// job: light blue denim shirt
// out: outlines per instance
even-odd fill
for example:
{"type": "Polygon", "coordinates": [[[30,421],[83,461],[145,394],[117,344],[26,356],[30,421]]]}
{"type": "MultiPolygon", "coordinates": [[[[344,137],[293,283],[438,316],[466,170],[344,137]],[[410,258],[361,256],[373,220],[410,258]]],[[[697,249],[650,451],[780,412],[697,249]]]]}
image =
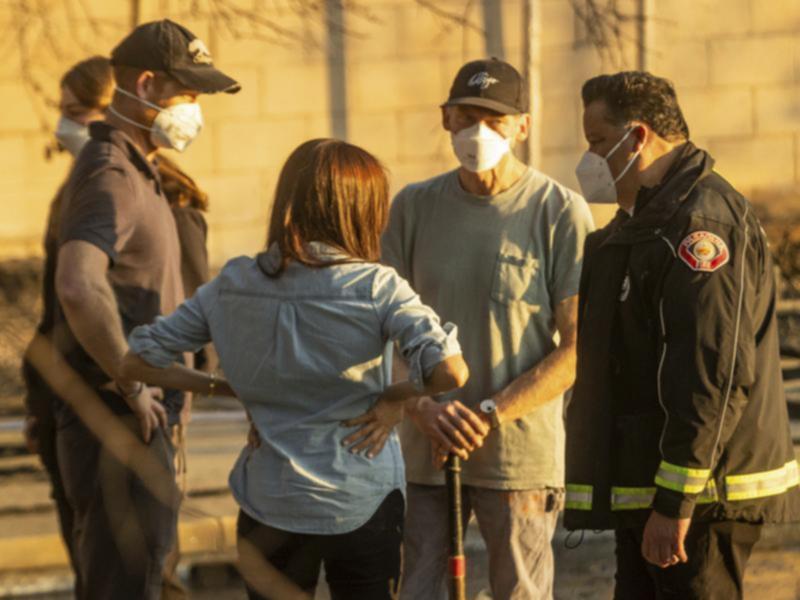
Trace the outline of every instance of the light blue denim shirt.
{"type": "MultiPolygon", "coordinates": [[[[275,247],[255,258],[241,257],[231,260],[214,280],[203,286],[171,315],[158,318],[154,324],[135,328],[129,339],[131,350],[153,366],[167,367],[183,352],[196,350],[213,340],[226,377],[251,416],[263,443],[257,449],[244,447],[228,479],[236,501],[249,516],[272,527],[293,532],[315,534],[338,534],[353,531],[365,523],[391,491],[405,487],[404,466],[398,438],[394,432],[380,454],[372,459],[349,453],[340,443],[353,429],[343,427],[340,422],[364,414],[391,382],[386,347],[392,341],[411,366],[411,378],[418,384],[443,358],[460,353],[454,325],[441,326],[437,316],[393,269],[374,263],[354,262],[313,269],[292,261],[278,279],[266,276],[262,269],[273,269],[280,257],[275,247]]],[[[345,258],[327,246],[311,244],[318,257],[345,258]]]]}

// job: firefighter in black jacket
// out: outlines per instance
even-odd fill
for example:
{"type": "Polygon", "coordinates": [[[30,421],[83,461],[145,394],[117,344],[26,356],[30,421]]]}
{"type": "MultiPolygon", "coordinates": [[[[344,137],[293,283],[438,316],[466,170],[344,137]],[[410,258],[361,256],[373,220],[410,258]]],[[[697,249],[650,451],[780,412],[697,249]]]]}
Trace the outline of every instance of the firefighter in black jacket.
{"type": "Polygon", "coordinates": [[[584,130],[590,148],[576,171],[588,201],[617,202],[621,208],[610,224],[587,238],[580,294],[577,380],[567,412],[567,492],[565,522],[568,529],[616,529],[617,548],[616,599],[741,599],[744,567],[763,523],[783,523],[800,517],[798,467],[791,440],[780,366],[774,275],[766,238],[749,202],[713,170],[713,158],[692,144],[671,83],[647,73],[626,72],[592,78],[583,86],[584,130]]]}

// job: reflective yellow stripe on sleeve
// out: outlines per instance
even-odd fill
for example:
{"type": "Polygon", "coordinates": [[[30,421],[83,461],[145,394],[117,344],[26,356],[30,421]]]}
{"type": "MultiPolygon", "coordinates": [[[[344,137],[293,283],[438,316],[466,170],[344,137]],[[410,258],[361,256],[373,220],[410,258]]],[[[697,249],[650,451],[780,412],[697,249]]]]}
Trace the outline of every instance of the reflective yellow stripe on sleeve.
{"type": "Polygon", "coordinates": [[[656,487],[611,487],[611,508],[613,511],[622,510],[630,510],[650,508],[656,491],[656,487]]]}
{"type": "Polygon", "coordinates": [[[781,467],[770,471],[741,475],[725,476],[726,499],[731,500],[746,500],[781,494],[800,483],[800,472],[797,461],[793,460],[781,467]]]}
{"type": "Polygon", "coordinates": [[[655,477],[655,483],[659,486],[686,494],[696,494],[702,492],[711,474],[710,469],[700,469],[683,467],[671,464],[662,460],[655,477]]]}
{"type": "Polygon", "coordinates": [[[710,504],[719,501],[719,498],[716,485],[714,479],[709,479],[701,493],[697,497],[696,502],[699,504],[710,504]]]}
{"type": "MultiPolygon", "coordinates": [[[[612,511],[627,510],[645,509],[651,507],[656,491],[656,487],[611,487],[611,507],[612,511]]],[[[713,479],[709,479],[704,488],[697,497],[697,504],[709,504],[718,501],[718,497],[716,485],[713,479]]]]}
{"type": "Polygon", "coordinates": [[[591,485],[573,484],[566,484],[565,505],[565,509],[584,510],[592,510],[592,497],[593,489],[591,485]]]}

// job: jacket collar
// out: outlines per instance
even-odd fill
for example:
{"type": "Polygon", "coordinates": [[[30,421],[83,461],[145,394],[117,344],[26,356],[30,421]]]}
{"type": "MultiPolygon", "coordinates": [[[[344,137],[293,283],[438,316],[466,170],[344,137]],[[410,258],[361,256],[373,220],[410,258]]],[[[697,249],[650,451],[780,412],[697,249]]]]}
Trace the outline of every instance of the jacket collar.
{"type": "Polygon", "coordinates": [[[698,148],[691,142],[687,142],[680,150],[674,162],[660,183],[650,188],[642,188],[637,196],[633,218],[625,218],[628,214],[620,215],[625,211],[619,211],[612,223],[614,230],[607,243],[634,243],[659,235],[664,226],[669,223],[680,207],[698,183],[713,171],[714,159],[705,151],[698,148]]]}

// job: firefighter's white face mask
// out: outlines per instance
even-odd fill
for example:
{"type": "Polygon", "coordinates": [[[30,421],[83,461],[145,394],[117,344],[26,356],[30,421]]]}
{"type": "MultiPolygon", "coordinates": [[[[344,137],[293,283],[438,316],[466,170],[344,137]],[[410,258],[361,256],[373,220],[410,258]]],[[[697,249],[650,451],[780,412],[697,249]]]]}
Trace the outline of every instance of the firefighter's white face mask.
{"type": "Polygon", "coordinates": [[[451,140],[454,152],[461,165],[469,171],[474,172],[492,170],[511,149],[511,140],[504,137],[484,123],[480,121],[475,124],[456,133],[451,133],[451,140]]]}
{"type": "Polygon", "coordinates": [[[608,160],[636,128],[631,128],[620,140],[604,157],[590,151],[586,151],[576,168],[576,175],[584,197],[588,202],[604,204],[613,204],[617,202],[617,193],[616,184],[631,168],[641,152],[641,148],[636,152],[618,176],[614,178],[609,167],[608,160]]]}

